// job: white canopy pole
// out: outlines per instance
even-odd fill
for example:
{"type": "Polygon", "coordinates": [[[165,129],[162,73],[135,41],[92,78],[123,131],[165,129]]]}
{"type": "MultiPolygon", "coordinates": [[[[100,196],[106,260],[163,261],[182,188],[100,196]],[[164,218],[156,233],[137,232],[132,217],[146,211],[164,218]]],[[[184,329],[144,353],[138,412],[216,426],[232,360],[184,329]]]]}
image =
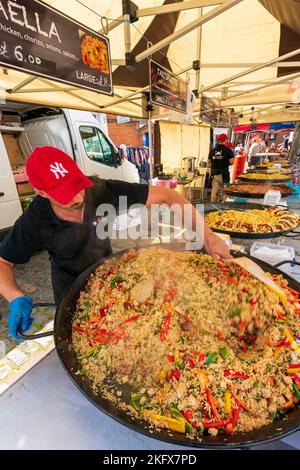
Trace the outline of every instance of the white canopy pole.
{"type": "Polygon", "coordinates": [[[234,80],[262,69],[278,62],[283,61],[287,59],[300,54],[300,48],[291,52],[279,57],[260,65],[254,67],[242,72],[227,78],[215,83],[208,86],[202,89],[201,92],[204,92],[225,84],[230,82],[234,80]]]}
{"type": "Polygon", "coordinates": [[[248,90],[239,93],[228,97],[224,99],[223,100],[223,101],[227,101],[231,99],[236,99],[237,97],[256,92],[263,89],[281,84],[299,77],[300,76],[300,72],[285,76],[271,83],[264,85],[248,90]]]}
{"type": "Polygon", "coordinates": [[[199,8],[210,6],[214,6],[220,4],[224,4],[227,0],[190,0],[183,2],[179,2],[171,4],[154,7],[151,7],[137,10],[136,15],[137,17],[152,16],[162,14],[169,13],[186,10],[190,9],[199,8]]]}
{"type": "Polygon", "coordinates": [[[197,28],[201,25],[206,23],[231,8],[242,2],[244,0],[227,0],[226,2],[216,8],[215,8],[208,13],[190,23],[184,27],[178,30],[174,33],[168,36],[151,47],[148,48],[143,52],[139,54],[135,57],[136,62],[140,62],[167,46],[172,42],[178,39],[192,31],[197,28]]]}

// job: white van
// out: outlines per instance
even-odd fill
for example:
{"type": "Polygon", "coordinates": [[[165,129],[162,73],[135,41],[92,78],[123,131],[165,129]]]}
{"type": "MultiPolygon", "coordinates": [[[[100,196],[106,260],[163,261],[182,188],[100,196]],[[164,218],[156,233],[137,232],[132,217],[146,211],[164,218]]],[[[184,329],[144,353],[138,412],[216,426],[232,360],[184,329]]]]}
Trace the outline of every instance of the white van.
{"type": "Polygon", "coordinates": [[[23,170],[27,158],[35,147],[48,145],[56,147],[64,151],[74,159],[81,170],[88,176],[96,175],[105,179],[116,179],[131,182],[139,182],[139,175],[136,167],[122,156],[116,147],[103,130],[100,123],[93,114],[89,112],[66,109],[42,108],[18,105],[19,115],[14,114],[13,104],[4,108],[3,113],[7,113],[7,108],[11,114],[6,115],[9,122],[0,125],[0,238],[2,238],[5,232],[12,227],[17,218],[22,214],[22,208],[31,197],[33,190],[23,170]]]}

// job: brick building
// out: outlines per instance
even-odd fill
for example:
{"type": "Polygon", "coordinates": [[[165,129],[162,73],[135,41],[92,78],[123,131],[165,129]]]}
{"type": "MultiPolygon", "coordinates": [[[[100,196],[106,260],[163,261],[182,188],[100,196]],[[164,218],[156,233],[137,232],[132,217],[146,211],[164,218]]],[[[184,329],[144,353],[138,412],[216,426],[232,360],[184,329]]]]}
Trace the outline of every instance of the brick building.
{"type": "Polygon", "coordinates": [[[107,114],[107,118],[108,132],[109,136],[116,146],[123,144],[133,147],[140,147],[145,145],[144,136],[148,131],[148,127],[144,124],[143,120],[132,118],[107,114]]]}

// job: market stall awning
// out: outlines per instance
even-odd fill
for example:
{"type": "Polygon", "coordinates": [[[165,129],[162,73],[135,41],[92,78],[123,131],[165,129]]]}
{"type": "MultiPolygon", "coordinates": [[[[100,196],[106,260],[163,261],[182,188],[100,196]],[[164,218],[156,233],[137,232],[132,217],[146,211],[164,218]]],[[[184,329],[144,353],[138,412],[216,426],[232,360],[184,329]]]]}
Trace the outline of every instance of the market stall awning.
{"type": "MultiPolygon", "coordinates": [[[[269,104],[292,104],[296,107],[300,100],[297,80],[300,76],[299,3],[293,0],[215,0],[134,0],[137,8],[132,17],[123,15],[121,0],[83,0],[67,0],[63,3],[56,0],[46,0],[46,3],[94,30],[108,33],[111,47],[113,69],[114,97],[108,96],[66,85],[44,78],[34,77],[29,74],[5,68],[0,74],[0,89],[5,99],[24,102],[83,109],[142,117],[146,116],[145,106],[142,100],[143,94],[148,88],[148,59],[150,55],[158,62],[190,82],[191,89],[204,93],[219,100],[220,106],[242,109],[244,114],[253,106],[257,107],[269,104]],[[200,70],[193,69],[193,62],[199,60],[200,70]],[[125,66],[125,56],[128,62],[125,66]]],[[[194,111],[196,118],[201,105],[199,100],[194,111]]]]}
{"type": "Polygon", "coordinates": [[[235,133],[239,133],[260,132],[290,132],[294,130],[295,126],[293,122],[283,122],[281,123],[277,122],[279,123],[262,124],[258,124],[255,129],[250,125],[243,125],[235,126],[233,130],[234,130],[235,133]]]}

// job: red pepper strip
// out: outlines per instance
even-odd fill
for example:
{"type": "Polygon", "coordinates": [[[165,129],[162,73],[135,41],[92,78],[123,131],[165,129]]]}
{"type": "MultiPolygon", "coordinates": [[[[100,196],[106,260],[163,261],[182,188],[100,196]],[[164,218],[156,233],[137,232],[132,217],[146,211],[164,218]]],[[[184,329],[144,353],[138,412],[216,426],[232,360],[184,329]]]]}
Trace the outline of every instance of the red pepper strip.
{"type": "Polygon", "coordinates": [[[279,319],[285,321],[286,319],[285,315],[283,315],[283,313],[279,311],[275,310],[277,311],[275,312],[278,318],[279,319]]]}
{"type": "Polygon", "coordinates": [[[166,316],[163,323],[160,333],[160,341],[164,341],[166,338],[169,331],[171,320],[171,313],[169,312],[166,316]]]}
{"type": "Polygon", "coordinates": [[[99,342],[103,344],[108,344],[110,342],[110,338],[108,336],[102,335],[98,335],[95,337],[95,341],[99,342]]]}
{"type": "Polygon", "coordinates": [[[251,413],[255,418],[258,418],[258,415],[257,415],[249,409],[249,407],[239,399],[233,391],[231,387],[230,390],[238,406],[239,406],[246,411],[251,413]]]}
{"type": "Polygon", "coordinates": [[[224,337],[221,331],[219,330],[218,329],[217,336],[218,340],[220,341],[224,341],[224,337]]]}
{"type": "Polygon", "coordinates": [[[267,346],[281,347],[285,347],[290,345],[289,341],[281,340],[275,343],[268,341],[266,343],[267,346]]]}
{"type": "Polygon", "coordinates": [[[147,315],[144,313],[142,314],[134,315],[134,316],[127,318],[124,322],[124,323],[128,323],[137,319],[137,318],[147,315]]]}
{"type": "Polygon", "coordinates": [[[255,335],[248,333],[247,336],[247,340],[252,344],[253,344],[257,341],[257,337],[255,335]]]}
{"type": "Polygon", "coordinates": [[[184,323],[186,323],[186,324],[190,322],[190,315],[186,312],[184,315],[184,323]]]}
{"type": "Polygon", "coordinates": [[[300,309],[295,309],[295,314],[300,315],[300,309]]]}
{"type": "Polygon", "coordinates": [[[80,332],[86,334],[86,330],[83,328],[79,326],[75,326],[77,325],[73,326],[73,329],[78,332],[80,332]]]}
{"type": "Polygon", "coordinates": [[[110,340],[109,333],[106,329],[99,329],[97,332],[97,336],[95,337],[95,341],[99,342],[103,344],[108,344],[110,340]]]}
{"type": "Polygon", "coordinates": [[[195,428],[199,427],[198,426],[196,422],[192,420],[194,413],[194,411],[190,409],[186,409],[188,410],[182,410],[181,412],[184,417],[188,423],[189,423],[195,428]]]}
{"type": "Polygon", "coordinates": [[[247,344],[243,339],[242,343],[241,348],[243,352],[247,352],[248,348],[247,344]]]}
{"type": "Polygon", "coordinates": [[[98,282],[98,287],[100,290],[103,286],[103,282],[104,281],[100,280],[98,282]]]}
{"type": "Polygon", "coordinates": [[[178,382],[179,378],[180,380],[181,374],[180,370],[176,369],[172,370],[174,371],[171,371],[169,378],[169,380],[173,379],[174,377],[178,382]]]}
{"type": "Polygon", "coordinates": [[[289,366],[289,368],[300,368],[300,363],[291,363],[289,366]]]}
{"type": "Polygon", "coordinates": [[[250,376],[245,373],[241,372],[232,372],[228,370],[224,370],[224,375],[225,377],[230,376],[232,378],[248,379],[249,377],[250,376]]]}
{"type": "Polygon", "coordinates": [[[215,405],[213,398],[209,389],[207,387],[205,391],[206,392],[206,396],[211,408],[213,414],[219,423],[221,420],[221,419],[215,405]]]}
{"type": "Polygon", "coordinates": [[[214,428],[226,427],[230,422],[230,419],[228,419],[221,421],[217,422],[203,423],[203,426],[205,429],[214,428]]]}
{"type": "Polygon", "coordinates": [[[295,383],[300,384],[300,376],[299,376],[295,374],[290,374],[290,376],[295,383]]]}
{"type": "Polygon", "coordinates": [[[295,297],[299,297],[299,293],[295,290],[287,286],[286,289],[295,297]]]}
{"type": "Polygon", "coordinates": [[[169,354],[167,354],[166,357],[167,360],[172,363],[173,361],[174,363],[174,356],[169,354]]]}
{"type": "Polygon", "coordinates": [[[245,321],[241,321],[239,324],[239,330],[243,332],[245,331],[243,330],[245,330],[247,326],[247,322],[245,321]]]}
{"type": "Polygon", "coordinates": [[[99,310],[99,314],[100,318],[104,318],[106,315],[107,311],[107,307],[103,308],[100,308],[99,310]]]}
{"type": "Polygon", "coordinates": [[[230,421],[230,423],[226,426],[225,431],[228,434],[232,434],[237,423],[239,416],[240,410],[240,406],[236,407],[238,408],[233,408],[231,412],[230,421]]]}
{"type": "Polygon", "coordinates": [[[189,365],[191,369],[195,368],[195,361],[194,363],[193,359],[189,359],[188,363],[189,361],[189,365]]]}
{"type": "Polygon", "coordinates": [[[250,299],[250,305],[254,306],[258,305],[258,301],[254,299],[250,299]]]}

